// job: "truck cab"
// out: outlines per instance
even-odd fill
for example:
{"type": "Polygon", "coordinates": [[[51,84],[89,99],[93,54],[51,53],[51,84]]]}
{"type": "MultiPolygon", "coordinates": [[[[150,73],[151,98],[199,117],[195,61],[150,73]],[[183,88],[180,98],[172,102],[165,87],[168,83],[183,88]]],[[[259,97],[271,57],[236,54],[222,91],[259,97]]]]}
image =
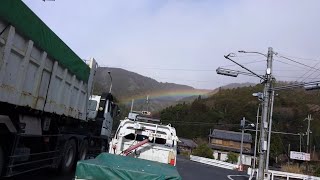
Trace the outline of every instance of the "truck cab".
{"type": "Polygon", "coordinates": [[[142,115],[146,113],[135,113],[129,113],[129,116],[123,120],[121,120],[120,124],[115,134],[115,136],[110,143],[109,148],[109,153],[114,154],[128,156],[168,164],[175,166],[176,165],[177,147],[177,143],[178,139],[175,128],[170,125],[171,124],[165,125],[161,124],[160,120],[147,117],[142,115]]]}
{"type": "Polygon", "coordinates": [[[113,121],[114,116],[118,115],[120,111],[118,107],[113,101],[113,97],[111,93],[105,93],[100,96],[96,95],[92,95],[89,100],[88,107],[88,116],[87,114],[88,121],[93,121],[102,122],[100,135],[103,137],[111,137],[111,133],[113,121]]]}

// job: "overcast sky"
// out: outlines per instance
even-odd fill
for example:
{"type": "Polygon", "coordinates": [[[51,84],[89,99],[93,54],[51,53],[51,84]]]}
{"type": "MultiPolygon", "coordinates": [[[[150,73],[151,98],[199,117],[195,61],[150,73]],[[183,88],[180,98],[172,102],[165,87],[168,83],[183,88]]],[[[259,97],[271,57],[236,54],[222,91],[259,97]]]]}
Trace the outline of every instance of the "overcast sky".
{"type": "MultiPolygon", "coordinates": [[[[59,0],[42,2],[42,0],[23,0],[62,40],[82,58],[95,57],[101,66],[120,67],[150,77],[162,82],[170,82],[190,85],[196,88],[211,89],[234,82],[259,82],[259,78],[242,76],[235,78],[217,75],[215,71],[220,65],[230,69],[240,70],[239,66],[228,66],[233,64],[222,56],[240,50],[267,52],[268,47],[273,47],[274,51],[291,58],[303,64],[298,64],[285,59],[276,57],[273,65],[275,77],[279,80],[286,80],[313,81],[320,78],[320,72],[314,69],[320,68],[320,10],[320,1],[314,0],[305,1],[297,0],[226,0],[222,1],[210,0],[76,0],[59,0]]],[[[242,63],[259,74],[263,74],[266,67],[266,59],[262,56],[239,54],[235,59],[238,63],[242,63]]]]}

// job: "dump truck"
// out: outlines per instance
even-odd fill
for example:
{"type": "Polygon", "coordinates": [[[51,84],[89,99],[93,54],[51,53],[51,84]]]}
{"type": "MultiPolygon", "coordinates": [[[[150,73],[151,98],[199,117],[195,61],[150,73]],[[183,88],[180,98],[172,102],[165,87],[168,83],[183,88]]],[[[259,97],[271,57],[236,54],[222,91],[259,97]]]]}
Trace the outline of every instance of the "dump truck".
{"type": "Polygon", "coordinates": [[[20,0],[2,0],[0,4],[0,173],[1,177],[9,177],[44,168],[54,168],[64,172],[71,171],[77,161],[96,156],[103,152],[108,151],[108,146],[110,139],[113,117],[118,113],[117,106],[113,101],[111,90],[101,95],[92,95],[94,74],[98,66],[94,57],[85,62],[73,51],[38,17],[20,0]]]}
{"type": "Polygon", "coordinates": [[[175,179],[179,180],[181,177],[176,168],[177,146],[178,139],[175,128],[169,124],[163,125],[159,119],[150,118],[145,116],[145,113],[130,112],[128,117],[121,121],[119,126],[109,146],[109,153],[103,153],[94,159],[79,161],[76,168],[75,179],[78,180],[85,180],[94,179],[98,180],[109,179],[140,180],[163,179],[161,180],[169,179],[173,180],[175,179]]]}

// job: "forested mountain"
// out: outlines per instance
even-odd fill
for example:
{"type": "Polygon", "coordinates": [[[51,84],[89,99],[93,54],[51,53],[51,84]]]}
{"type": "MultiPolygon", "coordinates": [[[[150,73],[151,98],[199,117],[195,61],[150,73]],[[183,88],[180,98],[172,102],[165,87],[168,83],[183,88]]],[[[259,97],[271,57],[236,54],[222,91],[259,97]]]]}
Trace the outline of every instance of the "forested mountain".
{"type": "MultiPolygon", "coordinates": [[[[215,94],[221,90],[224,89],[233,89],[241,87],[248,87],[257,85],[253,83],[248,83],[249,82],[245,83],[231,83],[224,86],[219,87],[213,90],[208,92],[209,93],[202,94],[201,97],[202,99],[205,98],[209,97],[215,94]]],[[[183,103],[183,102],[186,103],[190,103],[197,99],[200,96],[198,95],[193,95],[195,96],[191,96],[180,99],[178,102],[183,103]]]]}
{"type": "Polygon", "coordinates": [[[112,75],[113,81],[113,85],[112,92],[117,98],[121,103],[126,103],[128,106],[133,98],[135,101],[135,107],[139,109],[144,108],[145,100],[148,95],[150,100],[149,103],[149,107],[151,111],[155,111],[160,110],[170,105],[175,104],[177,100],[190,96],[197,95],[201,95],[210,92],[210,90],[202,90],[196,89],[190,86],[171,83],[165,83],[159,82],[151,78],[132,72],[119,68],[110,68],[102,67],[97,69],[94,81],[94,94],[101,94],[109,91],[110,83],[110,79],[108,73],[109,70],[112,75]]]}
{"type": "MultiPolygon", "coordinates": [[[[200,96],[190,104],[181,103],[175,106],[171,106],[161,111],[160,116],[163,122],[172,124],[177,130],[178,135],[181,137],[194,138],[199,137],[206,138],[210,130],[215,128],[239,131],[240,123],[240,119],[244,117],[252,122],[256,121],[257,108],[260,102],[257,98],[252,96],[252,93],[262,91],[263,85],[256,85],[256,86],[231,89],[222,89],[215,94],[205,99],[200,96]]],[[[311,148],[315,145],[315,149],[319,149],[320,137],[320,95],[319,91],[306,91],[302,88],[279,91],[276,92],[273,115],[273,131],[278,131],[294,133],[305,133],[307,129],[307,122],[303,121],[310,113],[314,119],[311,123],[312,136],[311,139],[311,148]]],[[[298,150],[299,142],[299,136],[285,135],[274,134],[272,137],[273,144],[271,153],[279,153],[285,151],[290,143],[293,150],[298,150]]]]}

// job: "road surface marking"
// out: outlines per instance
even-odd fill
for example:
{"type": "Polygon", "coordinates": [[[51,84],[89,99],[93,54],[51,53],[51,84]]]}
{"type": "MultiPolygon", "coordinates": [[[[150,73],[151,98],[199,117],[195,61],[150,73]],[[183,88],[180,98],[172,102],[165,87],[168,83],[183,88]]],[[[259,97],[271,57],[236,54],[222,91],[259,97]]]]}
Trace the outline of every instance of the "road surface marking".
{"type": "Polygon", "coordinates": [[[233,180],[235,179],[231,178],[231,176],[242,177],[240,176],[247,177],[247,175],[228,175],[228,177],[227,175],[228,179],[233,180]]]}

